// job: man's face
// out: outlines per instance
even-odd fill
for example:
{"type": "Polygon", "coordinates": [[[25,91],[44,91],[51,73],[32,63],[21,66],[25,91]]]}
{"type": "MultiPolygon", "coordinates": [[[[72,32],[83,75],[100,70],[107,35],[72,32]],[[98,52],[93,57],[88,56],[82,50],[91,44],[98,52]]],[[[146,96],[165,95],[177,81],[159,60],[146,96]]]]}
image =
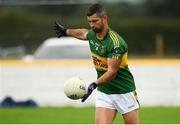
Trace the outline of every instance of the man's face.
{"type": "Polygon", "coordinates": [[[95,14],[91,15],[93,16],[88,16],[87,19],[88,22],[93,31],[96,31],[94,32],[99,33],[103,31],[104,27],[104,20],[105,18],[104,17],[100,17],[95,14]]]}

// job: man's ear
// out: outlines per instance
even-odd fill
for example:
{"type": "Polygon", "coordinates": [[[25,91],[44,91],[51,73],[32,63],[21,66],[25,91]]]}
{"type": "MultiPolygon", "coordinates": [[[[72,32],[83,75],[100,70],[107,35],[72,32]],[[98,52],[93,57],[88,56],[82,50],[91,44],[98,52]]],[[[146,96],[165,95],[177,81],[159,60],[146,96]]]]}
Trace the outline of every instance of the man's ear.
{"type": "Polygon", "coordinates": [[[107,19],[107,15],[103,15],[103,18],[106,19],[107,19]]]}
{"type": "Polygon", "coordinates": [[[104,15],[103,18],[104,21],[107,21],[108,20],[108,16],[106,15],[104,15]]]}

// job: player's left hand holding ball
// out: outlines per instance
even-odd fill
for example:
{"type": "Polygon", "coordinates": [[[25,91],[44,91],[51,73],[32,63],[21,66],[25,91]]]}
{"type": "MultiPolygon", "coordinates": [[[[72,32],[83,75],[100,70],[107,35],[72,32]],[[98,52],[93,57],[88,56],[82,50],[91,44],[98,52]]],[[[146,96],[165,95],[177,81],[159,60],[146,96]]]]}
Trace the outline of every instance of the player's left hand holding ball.
{"type": "Polygon", "coordinates": [[[58,38],[60,38],[62,36],[67,36],[66,31],[67,29],[62,25],[55,21],[54,25],[54,29],[56,32],[57,35],[58,33],[58,38]]]}
{"type": "Polygon", "coordinates": [[[94,82],[92,83],[88,86],[88,90],[86,95],[82,97],[82,100],[81,101],[83,102],[90,96],[94,89],[95,90],[97,86],[98,85],[94,82]]]}

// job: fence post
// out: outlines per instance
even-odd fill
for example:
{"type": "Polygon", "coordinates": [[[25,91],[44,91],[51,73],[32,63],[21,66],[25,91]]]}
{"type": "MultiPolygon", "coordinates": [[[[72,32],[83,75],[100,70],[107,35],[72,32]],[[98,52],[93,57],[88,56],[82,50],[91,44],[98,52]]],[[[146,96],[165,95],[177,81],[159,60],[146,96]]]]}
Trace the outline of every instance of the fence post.
{"type": "Polygon", "coordinates": [[[155,40],[155,53],[157,57],[163,57],[164,55],[164,39],[162,35],[163,34],[157,34],[155,40]]]}

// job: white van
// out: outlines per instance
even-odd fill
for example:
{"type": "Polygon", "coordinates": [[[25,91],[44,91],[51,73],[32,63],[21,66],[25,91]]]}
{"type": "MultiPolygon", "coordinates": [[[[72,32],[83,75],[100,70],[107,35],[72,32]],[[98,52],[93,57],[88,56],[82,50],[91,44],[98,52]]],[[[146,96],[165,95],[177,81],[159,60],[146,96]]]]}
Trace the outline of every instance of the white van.
{"type": "Polygon", "coordinates": [[[68,59],[90,59],[90,50],[88,41],[81,40],[71,37],[63,37],[59,38],[50,38],[44,41],[38,48],[35,52],[32,58],[36,60],[45,60],[68,59]]]}

